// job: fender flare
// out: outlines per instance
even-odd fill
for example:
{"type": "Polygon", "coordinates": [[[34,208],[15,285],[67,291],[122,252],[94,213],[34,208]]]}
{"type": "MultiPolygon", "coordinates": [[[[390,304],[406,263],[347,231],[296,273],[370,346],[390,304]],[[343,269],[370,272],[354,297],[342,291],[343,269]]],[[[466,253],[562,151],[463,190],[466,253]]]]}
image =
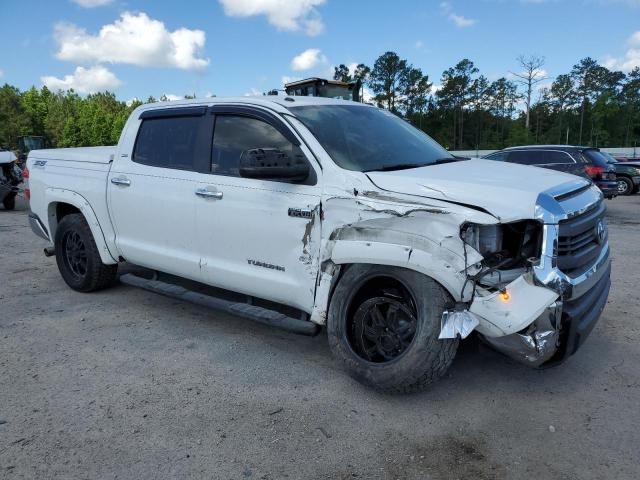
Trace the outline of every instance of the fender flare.
{"type": "Polygon", "coordinates": [[[57,228],[57,221],[55,205],[58,203],[65,203],[73,206],[79,210],[85,218],[89,226],[98,249],[101,259],[104,264],[114,264],[118,263],[117,256],[114,256],[109,249],[107,241],[103,230],[93,209],[88,201],[81,195],[71,190],[48,187],[45,192],[48,216],[47,220],[51,241],[55,238],[55,232],[57,228]]]}

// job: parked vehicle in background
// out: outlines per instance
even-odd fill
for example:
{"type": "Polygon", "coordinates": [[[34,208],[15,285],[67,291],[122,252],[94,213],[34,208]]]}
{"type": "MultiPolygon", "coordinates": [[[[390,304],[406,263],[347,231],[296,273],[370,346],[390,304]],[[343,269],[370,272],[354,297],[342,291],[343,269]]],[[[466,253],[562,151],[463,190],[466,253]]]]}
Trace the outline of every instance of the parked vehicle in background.
{"type": "Polygon", "coordinates": [[[17,159],[13,152],[6,150],[0,150],[0,200],[6,210],[13,210],[15,207],[15,198],[19,192],[19,188],[18,186],[22,180],[21,170],[16,165],[17,159]]]}
{"type": "Polygon", "coordinates": [[[616,155],[614,158],[620,162],[631,162],[640,163],[640,157],[632,156],[624,156],[616,155]]]}
{"type": "Polygon", "coordinates": [[[309,96],[349,100],[359,102],[360,98],[361,82],[357,81],[349,82],[344,82],[336,80],[330,80],[314,77],[288,83],[284,85],[286,94],[292,96],[309,96]]]}
{"type": "Polygon", "coordinates": [[[526,146],[511,147],[487,155],[483,158],[492,160],[546,168],[576,175],[589,179],[599,187],[605,197],[609,199],[615,197],[618,193],[618,185],[614,166],[608,163],[607,159],[601,155],[600,150],[596,148],[559,145],[532,145],[526,146]]]}
{"type": "Polygon", "coordinates": [[[148,104],[136,108],[128,119],[117,146],[31,151],[28,162],[32,230],[50,243],[45,253],[54,254],[63,280],[73,289],[89,293],[115,281],[119,262],[127,261],[162,273],[151,279],[128,273],[119,281],[301,333],[314,334],[326,324],[330,349],[350,374],[364,383],[391,393],[421,390],[444,374],[453,360],[460,340],[475,330],[495,348],[532,367],[555,365],[575,353],[594,327],[606,303],[610,286],[610,254],[602,193],[588,180],[554,171],[541,172],[529,167],[455,158],[426,134],[389,112],[365,104],[323,98],[267,96],[148,104]],[[236,293],[233,301],[187,289],[162,272],[236,293]]]}
{"type": "Polygon", "coordinates": [[[640,164],[633,162],[619,162],[609,153],[601,151],[600,154],[604,156],[609,164],[614,166],[618,184],[618,195],[630,195],[634,193],[637,193],[640,185],[640,164]]]}
{"type": "Polygon", "coordinates": [[[47,147],[47,143],[44,137],[40,136],[20,136],[17,140],[17,144],[18,148],[17,152],[18,158],[18,162],[23,169],[26,165],[27,156],[31,150],[38,150],[43,149],[47,147]]]}

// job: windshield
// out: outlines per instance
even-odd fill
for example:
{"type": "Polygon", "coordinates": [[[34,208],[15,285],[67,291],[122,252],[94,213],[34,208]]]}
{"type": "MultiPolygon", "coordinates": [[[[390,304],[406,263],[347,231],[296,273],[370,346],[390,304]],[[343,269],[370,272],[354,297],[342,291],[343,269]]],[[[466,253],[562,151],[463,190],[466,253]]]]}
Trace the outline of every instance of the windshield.
{"type": "Polygon", "coordinates": [[[418,167],[456,159],[429,136],[393,114],[380,109],[355,105],[323,105],[321,106],[302,106],[289,108],[311,132],[331,157],[336,164],[345,169],[356,171],[387,170],[418,167]]]}

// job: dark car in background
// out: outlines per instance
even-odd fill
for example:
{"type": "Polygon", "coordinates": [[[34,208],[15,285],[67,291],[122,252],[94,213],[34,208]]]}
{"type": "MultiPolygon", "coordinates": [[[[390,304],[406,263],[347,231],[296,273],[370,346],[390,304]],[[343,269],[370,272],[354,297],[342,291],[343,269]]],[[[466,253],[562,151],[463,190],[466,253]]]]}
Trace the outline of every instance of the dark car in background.
{"type": "Polygon", "coordinates": [[[618,185],[614,166],[603,156],[598,148],[560,145],[533,145],[506,148],[488,155],[482,158],[497,161],[503,161],[552,169],[584,177],[594,182],[601,190],[606,198],[614,198],[618,193],[618,185]]]}
{"type": "Polygon", "coordinates": [[[636,162],[620,162],[609,153],[601,151],[600,153],[606,158],[608,163],[614,166],[618,184],[618,195],[630,195],[634,193],[637,193],[640,185],[640,163],[636,162]]]}

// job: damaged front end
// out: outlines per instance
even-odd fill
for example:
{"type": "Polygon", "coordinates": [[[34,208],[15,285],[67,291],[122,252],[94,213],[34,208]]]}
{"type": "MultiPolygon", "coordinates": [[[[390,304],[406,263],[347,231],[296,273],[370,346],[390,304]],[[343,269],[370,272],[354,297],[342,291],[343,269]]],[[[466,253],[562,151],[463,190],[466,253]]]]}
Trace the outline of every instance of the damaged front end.
{"type": "Polygon", "coordinates": [[[472,248],[483,256],[483,261],[465,267],[467,279],[461,297],[466,300],[466,310],[459,305],[443,316],[441,338],[460,335],[463,339],[473,323],[477,322],[476,329],[490,346],[529,366],[539,367],[557,363],[574,353],[596,323],[608,296],[610,264],[602,197],[595,189],[570,185],[566,188],[540,194],[536,208],[536,219],[499,225],[462,225],[461,236],[466,248],[472,248]]]}

